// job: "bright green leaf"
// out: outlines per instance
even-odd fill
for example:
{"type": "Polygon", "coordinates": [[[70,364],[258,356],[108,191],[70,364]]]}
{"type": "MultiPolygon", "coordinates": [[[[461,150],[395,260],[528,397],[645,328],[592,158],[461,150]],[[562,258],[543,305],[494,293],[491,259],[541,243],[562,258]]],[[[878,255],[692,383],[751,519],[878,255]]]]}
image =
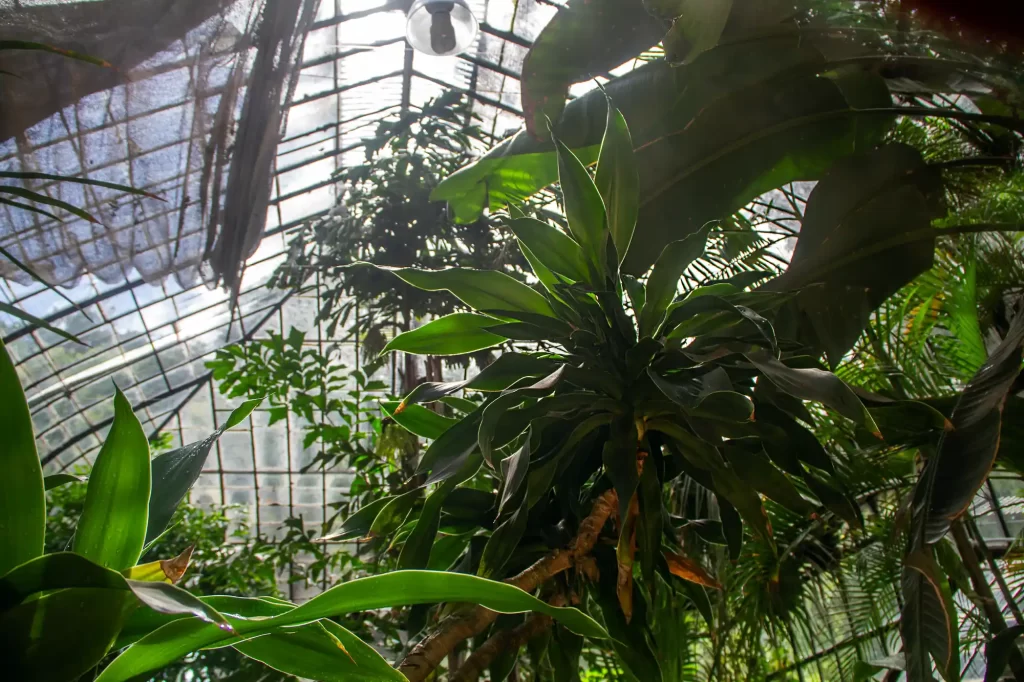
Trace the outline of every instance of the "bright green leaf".
{"type": "Polygon", "coordinates": [[[421,355],[460,355],[495,346],[505,341],[504,337],[487,331],[488,327],[499,325],[501,321],[489,316],[472,313],[455,313],[434,320],[420,327],[399,334],[386,345],[382,352],[399,351],[421,355]]]}

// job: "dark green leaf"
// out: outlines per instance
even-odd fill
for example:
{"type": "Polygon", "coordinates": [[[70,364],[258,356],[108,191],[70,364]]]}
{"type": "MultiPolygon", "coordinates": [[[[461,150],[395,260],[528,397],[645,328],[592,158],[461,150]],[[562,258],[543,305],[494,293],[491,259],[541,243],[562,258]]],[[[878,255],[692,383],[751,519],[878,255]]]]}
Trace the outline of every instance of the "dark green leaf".
{"type": "Polygon", "coordinates": [[[670,31],[665,38],[666,59],[673,63],[689,64],[701,54],[717,45],[728,22],[732,6],[732,0],[679,0],[679,18],[674,22],[670,31]]]}
{"type": "Polygon", "coordinates": [[[406,405],[437,400],[463,389],[469,389],[488,392],[505,390],[521,379],[528,377],[541,377],[549,374],[559,365],[555,361],[534,356],[517,353],[503,353],[492,363],[475,376],[463,381],[439,383],[424,383],[413,390],[401,401],[406,405]]]}
{"type": "Polygon", "coordinates": [[[615,488],[619,502],[619,518],[626,519],[632,497],[639,484],[639,475],[637,469],[637,436],[636,427],[631,416],[613,420],[611,427],[611,435],[601,451],[605,474],[615,488]]]}
{"type": "Polygon", "coordinates": [[[654,335],[662,323],[669,305],[675,297],[682,274],[691,263],[703,255],[710,227],[706,226],[695,233],[681,240],[672,242],[665,246],[656,262],[646,285],[646,299],[639,318],[639,332],[641,337],[654,335]]]}
{"type": "Polygon", "coordinates": [[[583,645],[583,638],[558,624],[554,630],[552,645],[549,649],[549,654],[554,671],[554,679],[560,682],[580,682],[580,672],[582,668],[580,662],[580,657],[583,645]]]}
{"type": "Polygon", "coordinates": [[[825,507],[837,516],[855,528],[862,528],[862,523],[858,507],[849,497],[840,490],[811,473],[804,473],[804,479],[811,491],[821,502],[825,507]]]}
{"type": "Polygon", "coordinates": [[[769,321],[753,310],[745,306],[737,305],[715,295],[706,294],[698,297],[691,297],[669,308],[669,318],[664,327],[665,333],[671,338],[676,339],[714,333],[719,334],[728,329],[744,323],[750,323],[771,349],[773,353],[777,353],[777,341],[774,329],[769,321]]]}
{"type": "Polygon", "coordinates": [[[113,424],[97,457],[89,480],[84,508],[74,536],[74,551],[98,564],[117,570],[123,570],[135,564],[141,555],[147,534],[151,488],[151,466],[148,440],[126,397],[115,387],[113,424]]]}
{"type": "Polygon", "coordinates": [[[369,537],[386,537],[403,525],[413,507],[420,498],[422,494],[418,488],[394,497],[390,498],[387,504],[383,506],[370,526],[368,534],[369,537]]]}
{"type": "Polygon", "coordinates": [[[21,604],[0,614],[0,637],[5,649],[4,675],[13,680],[31,680],[35,682],[64,682],[76,680],[99,663],[113,644],[132,598],[128,592],[118,592],[113,598],[109,589],[61,590],[21,604]]]}
{"type": "Polygon", "coordinates": [[[396,415],[397,409],[401,403],[397,401],[382,401],[380,404],[383,412],[401,426],[413,434],[433,440],[438,438],[452,426],[458,422],[458,420],[443,416],[421,405],[407,405],[396,415]]]}
{"type": "Polygon", "coordinates": [[[324,682],[383,682],[387,681],[404,682],[405,676],[390,666],[375,649],[338,624],[325,619],[307,625],[253,638],[233,645],[238,651],[276,670],[305,679],[312,679],[324,682]]]}
{"type": "Polygon", "coordinates": [[[759,401],[755,409],[755,422],[767,453],[774,462],[789,473],[796,475],[803,475],[802,462],[831,473],[835,472],[834,464],[815,435],[774,405],[759,401]]]}
{"type": "Polygon", "coordinates": [[[736,509],[726,500],[722,496],[718,496],[719,509],[725,537],[729,552],[730,559],[734,561],[738,560],[742,551],[743,535],[742,521],[736,509]]]}
{"type": "Polygon", "coordinates": [[[232,412],[225,424],[207,438],[155,457],[151,466],[152,494],[149,500],[148,525],[145,535],[145,543],[151,542],[163,532],[178,506],[185,497],[198,478],[205,464],[212,446],[222,434],[242,422],[263,400],[255,399],[246,401],[232,412]]]}
{"type": "Polygon", "coordinates": [[[381,510],[393,500],[394,496],[380,498],[362,506],[345,521],[338,532],[326,535],[318,540],[321,542],[334,541],[342,541],[367,536],[374,521],[381,510]]]}
{"type": "Polygon", "coordinates": [[[663,529],[662,486],[659,480],[656,463],[648,458],[641,472],[638,488],[639,514],[637,529],[637,543],[643,578],[647,585],[653,584],[657,558],[660,553],[663,529]]]}
{"type": "MultiPolygon", "coordinates": [[[[508,459],[507,472],[499,504],[498,513],[501,514],[507,504],[515,498],[526,478],[526,474],[530,467],[532,444],[532,432],[528,431],[521,447],[512,455],[508,459]]],[[[502,462],[503,468],[506,463],[502,462]]]]}
{"type": "Polygon", "coordinates": [[[424,453],[417,467],[417,473],[434,472],[446,469],[451,463],[464,461],[467,456],[477,448],[477,434],[482,413],[482,409],[478,409],[445,431],[440,437],[433,441],[424,453]]]}
{"type": "Polygon", "coordinates": [[[819,402],[834,409],[844,416],[863,426],[880,439],[881,435],[870,414],[850,387],[832,373],[814,368],[791,368],[764,351],[745,353],[748,360],[781,390],[797,398],[819,402]]]}
{"type": "Polygon", "coordinates": [[[946,680],[958,679],[959,675],[959,663],[957,633],[958,623],[946,582],[939,573],[930,549],[925,547],[908,555],[905,560],[902,578],[902,590],[904,602],[901,613],[900,625],[907,665],[906,670],[908,682],[925,682],[931,680],[932,659],[946,680]]]}
{"type": "Polygon", "coordinates": [[[766,285],[773,290],[804,290],[788,307],[810,318],[814,336],[788,328],[785,335],[814,343],[827,354],[834,368],[859,337],[871,312],[909,281],[932,266],[934,239],[919,239],[877,252],[873,248],[883,239],[897,238],[919,231],[927,231],[932,219],[946,214],[941,206],[942,186],[940,170],[928,166],[917,149],[899,143],[840,159],[823,177],[808,197],[800,234],[787,272],[766,285]],[[871,253],[857,254],[868,247],[871,253]]]}
{"type": "Polygon", "coordinates": [[[556,227],[532,218],[519,218],[511,222],[509,226],[521,243],[525,244],[537,259],[548,269],[577,282],[583,282],[588,280],[587,266],[584,254],[579,244],[556,227]]]}
{"type": "Polygon", "coordinates": [[[526,285],[497,270],[476,270],[465,268],[451,268],[443,270],[425,270],[413,268],[391,268],[360,262],[348,267],[370,267],[393,274],[414,287],[427,291],[447,290],[468,306],[478,311],[495,310],[514,310],[534,313],[554,318],[556,316],[547,300],[538,292],[526,285]]]}
{"type": "Polygon", "coordinates": [[[625,118],[609,98],[606,125],[594,181],[603,199],[606,208],[608,228],[620,263],[625,256],[635,229],[639,205],[639,180],[631,137],[625,118]]]}
{"type": "Polygon", "coordinates": [[[1012,650],[1017,646],[1015,641],[1024,631],[1024,623],[1006,628],[985,645],[985,654],[987,665],[984,682],[998,682],[1009,661],[1012,650]]]}
{"type": "Polygon", "coordinates": [[[421,355],[458,355],[468,353],[498,345],[505,340],[502,336],[489,332],[487,328],[501,324],[501,321],[488,316],[471,313],[455,313],[434,320],[418,328],[399,334],[386,345],[382,352],[399,351],[421,355]]]}
{"type": "Polygon", "coordinates": [[[4,433],[6,445],[0,450],[0,463],[4,471],[0,478],[0,577],[16,566],[42,554],[46,519],[44,486],[41,464],[37,453],[31,415],[17,373],[4,345],[0,340],[0,395],[4,396],[0,414],[0,432],[4,433]]]}
{"type": "MultiPolygon", "coordinates": [[[[477,603],[502,614],[534,610],[553,617],[581,635],[600,638],[608,635],[596,622],[576,609],[553,607],[513,586],[459,573],[420,571],[398,571],[339,584],[298,607],[274,617],[257,620],[229,619],[239,634],[248,637],[351,612],[443,601],[477,603]]],[[[163,626],[128,648],[97,677],[96,682],[124,682],[144,673],[164,666],[189,652],[216,645],[228,639],[229,635],[216,627],[190,619],[175,621],[163,626]]]]}
{"type": "Polygon", "coordinates": [[[586,168],[577,156],[559,140],[555,139],[558,160],[559,182],[562,190],[567,224],[574,239],[581,247],[589,262],[593,274],[588,280],[596,286],[602,281],[599,273],[604,271],[607,240],[606,216],[603,200],[598,189],[586,168]]]}
{"type": "Polygon", "coordinates": [[[86,478],[65,473],[59,473],[43,477],[44,487],[46,491],[72,483],[79,483],[86,482],[86,478]]]}
{"type": "Polygon", "coordinates": [[[1021,347],[1024,342],[1024,314],[1017,314],[1006,337],[993,352],[986,363],[966,386],[951,416],[953,429],[944,434],[936,455],[930,458],[914,492],[914,537],[928,544],[934,544],[948,531],[950,524],[966,510],[989,473],[999,450],[1002,414],[1008,394],[1021,371],[1022,354],[1021,347]]]}
{"type": "Polygon", "coordinates": [[[784,474],[774,467],[762,451],[759,442],[749,443],[742,441],[728,441],[724,450],[726,457],[734,470],[749,484],[769,498],[790,510],[805,516],[814,510],[814,506],[804,498],[784,474]]]}
{"type": "Polygon", "coordinates": [[[478,575],[487,578],[492,578],[500,576],[502,570],[515,551],[526,529],[529,515],[529,508],[524,494],[521,503],[514,513],[495,529],[485,545],[478,570],[478,575]]]}
{"type": "Polygon", "coordinates": [[[456,478],[449,478],[427,496],[415,526],[406,538],[398,560],[398,568],[402,570],[427,568],[439,526],[442,507],[447,497],[459,482],[456,478]]]}
{"type": "Polygon", "coordinates": [[[659,42],[665,30],[661,23],[645,12],[640,0],[570,0],[551,20],[538,35],[523,62],[521,82],[524,115],[528,133],[539,138],[547,131],[546,120],[557,121],[564,107],[570,85],[605,73],[659,42]]]}

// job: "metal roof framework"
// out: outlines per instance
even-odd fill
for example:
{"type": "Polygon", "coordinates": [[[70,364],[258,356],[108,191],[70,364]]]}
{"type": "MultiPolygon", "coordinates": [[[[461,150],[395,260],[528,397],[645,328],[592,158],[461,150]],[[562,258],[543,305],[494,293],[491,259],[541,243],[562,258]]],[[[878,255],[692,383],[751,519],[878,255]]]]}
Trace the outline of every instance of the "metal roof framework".
{"type": "MultiPolygon", "coordinates": [[[[379,119],[422,104],[451,88],[470,96],[485,131],[498,140],[522,125],[518,77],[529,45],[560,5],[552,0],[469,0],[481,28],[473,47],[457,57],[437,58],[412,52],[405,40],[402,0],[321,0],[314,20],[305,33],[294,91],[285,106],[288,120],[276,148],[270,204],[258,249],[247,259],[234,309],[230,292],[210,287],[196,268],[155,274],[121,266],[119,273],[79,272],[66,282],[65,293],[82,309],[77,310],[51,291],[33,281],[0,280],[0,298],[82,338],[89,347],[78,346],[42,328],[0,314],[0,333],[13,357],[27,393],[47,474],[92,463],[112,420],[114,383],[127,394],[148,434],[169,433],[175,446],[199,440],[218,427],[237,404],[218,393],[205,363],[221,346],[294,327],[307,331],[307,344],[321,348],[332,341],[314,320],[318,304],[318,281],[299,293],[269,289],[264,285],[284,256],[290,232],[329,211],[338,197],[332,173],[362,159],[362,146],[379,119]]],[[[296,515],[313,524],[328,518],[330,505],[344,497],[352,479],[344,469],[302,474],[316,453],[303,449],[301,427],[293,416],[270,427],[268,413],[260,408],[248,422],[223,434],[191,495],[196,503],[239,504],[254,529],[269,539],[281,532],[283,520],[296,515]]],[[[209,137],[191,125],[171,125],[169,115],[204,100],[213,112],[226,87],[223,78],[184,101],[174,87],[137,110],[124,109],[95,122],[60,128],[47,121],[34,127],[26,139],[0,144],[0,168],[19,169],[18,159],[27,151],[52,163],[51,172],[60,172],[61,148],[76,143],[83,149],[91,137],[136,126],[164,131],[149,144],[118,144],[120,150],[88,168],[91,176],[135,177],[138,167],[155,167],[209,137]]],[[[126,224],[125,232],[146,233],[149,223],[164,220],[187,198],[193,168],[174,160],[175,171],[140,185],[168,200],[126,224]]],[[[997,503],[978,510],[986,537],[1013,538],[1023,524],[1019,508],[1005,514],[997,503]]],[[[191,77],[188,52],[173,47],[145,64],[147,78],[191,77]]],[[[359,367],[360,349],[354,340],[346,353],[351,369],[359,367]]],[[[831,652],[823,649],[804,658],[796,667],[818,663],[831,652]]],[[[18,233],[0,230],[0,246],[18,244],[18,233]]],[[[979,501],[1000,499],[991,484],[979,501]]],[[[73,106],[54,115],[63,119],[77,115],[73,106]]],[[[88,249],[89,238],[75,241],[75,249],[88,249]]],[[[251,12],[258,0],[237,0],[251,12]]],[[[70,220],[62,229],[80,228],[70,220]]],[[[576,86],[574,95],[591,86],[576,86]]],[[[893,633],[879,633],[879,642],[893,633]]]]}

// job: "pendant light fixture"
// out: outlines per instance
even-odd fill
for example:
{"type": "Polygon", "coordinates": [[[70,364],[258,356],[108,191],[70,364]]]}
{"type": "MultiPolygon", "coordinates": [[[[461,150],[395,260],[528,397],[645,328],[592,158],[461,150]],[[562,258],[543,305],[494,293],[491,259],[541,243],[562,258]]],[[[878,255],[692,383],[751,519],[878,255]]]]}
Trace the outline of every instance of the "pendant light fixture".
{"type": "Polygon", "coordinates": [[[466,0],[415,0],[410,7],[407,17],[406,35],[409,42],[416,50],[434,56],[449,56],[464,52],[472,43],[478,29],[478,23],[466,0]]]}

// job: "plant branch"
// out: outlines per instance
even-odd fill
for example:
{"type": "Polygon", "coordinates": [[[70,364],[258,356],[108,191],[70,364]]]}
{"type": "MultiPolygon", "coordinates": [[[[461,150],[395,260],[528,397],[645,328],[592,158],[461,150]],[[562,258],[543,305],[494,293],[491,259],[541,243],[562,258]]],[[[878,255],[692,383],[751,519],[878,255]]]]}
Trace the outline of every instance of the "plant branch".
{"type": "MultiPolygon", "coordinates": [[[[497,618],[497,612],[478,606],[469,610],[450,615],[439,624],[438,628],[419,643],[397,667],[411,682],[423,682],[437,667],[443,659],[459,643],[480,633],[497,618]]],[[[581,523],[577,534],[568,549],[560,549],[553,551],[519,574],[504,581],[528,592],[532,592],[549,579],[571,567],[577,560],[591,552],[606,521],[617,507],[618,499],[614,489],[609,489],[596,499],[589,515],[581,523]]]]}
{"type": "MultiPolygon", "coordinates": [[[[545,631],[552,623],[552,617],[542,614],[534,614],[523,623],[514,628],[499,631],[473,652],[461,667],[451,675],[450,682],[476,682],[497,656],[506,651],[517,651],[531,639],[545,631]]],[[[549,601],[554,606],[561,606],[565,604],[565,597],[559,594],[549,601]]]]}

